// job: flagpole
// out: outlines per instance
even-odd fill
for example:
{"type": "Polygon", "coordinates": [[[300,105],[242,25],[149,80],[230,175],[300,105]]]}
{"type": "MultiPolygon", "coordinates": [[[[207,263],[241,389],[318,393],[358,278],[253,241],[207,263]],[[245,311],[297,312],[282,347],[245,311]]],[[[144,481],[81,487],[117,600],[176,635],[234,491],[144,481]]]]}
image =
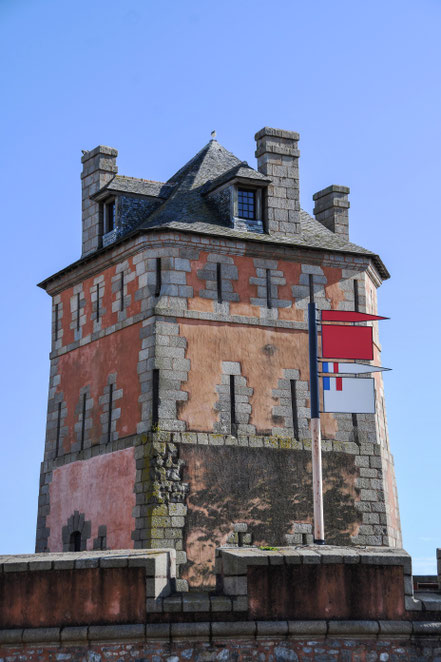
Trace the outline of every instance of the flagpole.
{"type": "Polygon", "coordinates": [[[310,375],[311,430],[312,444],[312,472],[313,494],[314,530],[314,544],[325,544],[324,533],[323,500],[322,475],[321,440],[319,400],[318,348],[316,314],[316,307],[314,302],[310,302],[308,306],[309,353],[310,375]]]}

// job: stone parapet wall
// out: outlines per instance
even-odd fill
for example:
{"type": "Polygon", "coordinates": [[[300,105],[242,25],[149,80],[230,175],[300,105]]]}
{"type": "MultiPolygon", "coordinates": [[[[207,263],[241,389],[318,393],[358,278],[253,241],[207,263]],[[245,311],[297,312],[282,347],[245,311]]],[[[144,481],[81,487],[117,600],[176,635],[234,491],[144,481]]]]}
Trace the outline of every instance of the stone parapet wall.
{"type": "Polygon", "coordinates": [[[10,662],[104,662],[109,659],[166,662],[186,660],[192,662],[224,662],[255,659],[261,662],[361,662],[395,662],[438,661],[441,653],[441,596],[429,603],[411,595],[410,558],[403,550],[330,547],[312,546],[262,550],[225,548],[218,551],[219,581],[217,591],[185,594],[173,592],[174,550],[98,552],[0,557],[0,658],[10,662]],[[286,573],[281,583],[272,577],[273,596],[263,589],[262,575],[282,568],[307,572],[309,591],[286,573]],[[338,574],[352,577],[351,594],[345,591],[344,580],[337,587],[335,581],[338,574]],[[311,579],[314,570],[322,592],[315,591],[311,579]],[[342,606],[351,608],[349,618],[341,618],[342,606]],[[292,617],[293,606],[309,617],[292,617]],[[279,598],[284,593],[292,602],[279,598]]]}

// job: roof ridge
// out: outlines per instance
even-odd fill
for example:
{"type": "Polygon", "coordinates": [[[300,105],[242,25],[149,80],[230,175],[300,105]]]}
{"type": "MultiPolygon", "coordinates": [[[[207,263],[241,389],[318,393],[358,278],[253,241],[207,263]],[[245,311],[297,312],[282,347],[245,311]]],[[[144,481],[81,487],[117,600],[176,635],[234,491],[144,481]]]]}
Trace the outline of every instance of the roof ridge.
{"type": "Polygon", "coordinates": [[[128,179],[132,179],[137,181],[141,181],[149,183],[156,183],[164,185],[168,183],[157,180],[154,180],[124,175],[117,174],[114,176],[121,178],[128,179]]]}

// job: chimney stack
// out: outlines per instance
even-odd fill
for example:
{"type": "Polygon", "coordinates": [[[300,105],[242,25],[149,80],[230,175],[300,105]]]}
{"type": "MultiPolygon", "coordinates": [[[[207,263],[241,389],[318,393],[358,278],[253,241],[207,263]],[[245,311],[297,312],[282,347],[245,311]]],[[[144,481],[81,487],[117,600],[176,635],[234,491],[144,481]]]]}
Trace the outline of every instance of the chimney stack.
{"type": "Polygon", "coordinates": [[[90,199],[90,196],[95,193],[112,179],[118,171],[116,160],[118,153],[116,149],[106,146],[100,145],[90,151],[83,152],[81,161],[83,165],[83,170],[81,175],[82,183],[82,256],[88,255],[101,247],[102,231],[102,220],[100,217],[100,204],[90,199]]]}
{"type": "Polygon", "coordinates": [[[277,237],[285,237],[298,238],[300,231],[300,219],[299,178],[298,161],[300,153],[298,149],[299,134],[295,132],[265,127],[255,135],[257,149],[255,153],[259,172],[267,176],[272,180],[264,200],[264,222],[270,235],[277,237]]]}
{"type": "Polygon", "coordinates": [[[350,191],[349,187],[332,185],[312,195],[315,202],[315,206],[313,211],[315,218],[327,228],[344,239],[349,240],[349,223],[348,210],[350,206],[348,198],[350,191]]]}

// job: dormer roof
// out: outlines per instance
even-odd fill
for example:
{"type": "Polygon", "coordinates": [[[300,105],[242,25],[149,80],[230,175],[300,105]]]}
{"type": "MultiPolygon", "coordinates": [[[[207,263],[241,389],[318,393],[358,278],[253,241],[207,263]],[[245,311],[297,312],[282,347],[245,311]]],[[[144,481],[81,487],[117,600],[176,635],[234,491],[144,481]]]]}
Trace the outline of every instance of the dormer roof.
{"type": "Polygon", "coordinates": [[[111,181],[90,197],[95,200],[99,201],[111,194],[126,193],[164,199],[168,197],[172,190],[173,186],[163,182],[156,181],[124,176],[120,175],[116,175],[111,181]]]}
{"type": "Polygon", "coordinates": [[[243,161],[226,172],[220,175],[212,180],[207,182],[205,186],[202,194],[205,195],[218,189],[226,184],[236,182],[245,185],[260,186],[264,186],[270,183],[271,179],[250,167],[246,161],[243,161]]]}

